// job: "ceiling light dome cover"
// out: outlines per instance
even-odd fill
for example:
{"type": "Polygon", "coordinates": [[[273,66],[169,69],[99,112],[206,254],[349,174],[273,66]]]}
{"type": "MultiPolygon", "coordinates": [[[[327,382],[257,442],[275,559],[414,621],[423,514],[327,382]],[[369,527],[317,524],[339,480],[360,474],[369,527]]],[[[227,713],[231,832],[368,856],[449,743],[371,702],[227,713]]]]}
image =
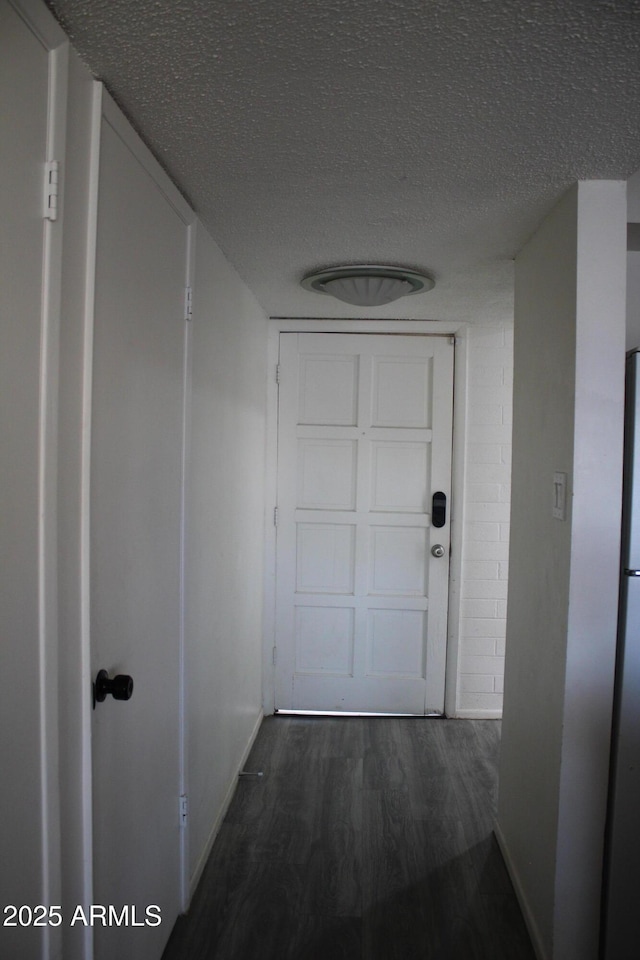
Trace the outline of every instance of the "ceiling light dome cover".
{"type": "Polygon", "coordinates": [[[384,305],[402,297],[431,290],[435,284],[433,279],[425,274],[399,267],[366,264],[336,267],[327,269],[307,275],[302,281],[302,286],[307,290],[331,295],[342,301],[353,305],[370,307],[384,305]]]}

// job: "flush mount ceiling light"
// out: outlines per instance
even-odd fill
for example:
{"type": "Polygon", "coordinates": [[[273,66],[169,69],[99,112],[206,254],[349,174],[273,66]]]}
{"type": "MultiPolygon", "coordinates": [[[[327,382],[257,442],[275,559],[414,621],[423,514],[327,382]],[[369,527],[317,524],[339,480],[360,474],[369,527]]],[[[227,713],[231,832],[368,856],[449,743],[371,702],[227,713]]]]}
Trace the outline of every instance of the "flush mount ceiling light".
{"type": "Polygon", "coordinates": [[[307,275],[300,283],[307,290],[331,295],[344,302],[360,306],[374,307],[389,303],[403,296],[429,291],[436,285],[432,277],[408,269],[381,265],[351,265],[331,268],[307,275]]]}

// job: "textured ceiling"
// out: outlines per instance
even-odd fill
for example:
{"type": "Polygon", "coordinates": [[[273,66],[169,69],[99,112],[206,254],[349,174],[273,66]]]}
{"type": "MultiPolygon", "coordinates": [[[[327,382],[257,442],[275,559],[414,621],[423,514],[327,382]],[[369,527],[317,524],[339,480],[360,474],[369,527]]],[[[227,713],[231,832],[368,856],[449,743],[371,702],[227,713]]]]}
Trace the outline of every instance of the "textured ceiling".
{"type": "Polygon", "coordinates": [[[271,316],[356,316],[480,320],[509,316],[512,300],[512,258],[567,187],[577,179],[626,178],[640,167],[640,0],[135,0],[50,0],[49,4],[94,74],[104,83],[196,209],[213,236],[271,316]],[[430,271],[437,281],[434,291],[367,312],[301,289],[298,282],[307,271],[341,262],[378,262],[407,265],[430,271]]]}

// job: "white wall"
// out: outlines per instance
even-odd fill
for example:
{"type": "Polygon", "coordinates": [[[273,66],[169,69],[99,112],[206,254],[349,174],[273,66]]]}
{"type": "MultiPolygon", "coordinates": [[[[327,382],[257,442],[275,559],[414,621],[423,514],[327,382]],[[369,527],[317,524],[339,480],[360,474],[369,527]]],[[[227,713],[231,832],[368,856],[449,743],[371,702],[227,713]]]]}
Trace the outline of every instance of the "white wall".
{"type": "Polygon", "coordinates": [[[505,695],[497,830],[541,957],[558,960],[593,960],[597,955],[602,849],[606,802],[618,584],[624,370],[626,205],[624,183],[582,182],[567,194],[516,259],[513,479],[505,695]],[[553,472],[564,471],[569,479],[566,521],[552,518],[553,472]]]}
{"type": "Polygon", "coordinates": [[[250,740],[262,715],[262,638],[266,360],[267,322],[262,310],[204,229],[198,224],[191,333],[192,381],[191,431],[187,494],[186,641],[189,825],[189,869],[192,882],[197,878],[250,740]]]}
{"type": "Polygon", "coordinates": [[[512,394],[513,378],[513,323],[470,325],[468,332],[468,358],[466,464],[464,496],[464,529],[458,672],[457,715],[463,717],[496,717],[501,716],[505,645],[510,507],[512,394]]]}
{"type": "MultiPolygon", "coordinates": [[[[629,250],[627,254],[627,350],[640,347],[640,250],[629,250]]],[[[627,181],[628,222],[636,225],[640,224],[640,170],[627,181]]]]}

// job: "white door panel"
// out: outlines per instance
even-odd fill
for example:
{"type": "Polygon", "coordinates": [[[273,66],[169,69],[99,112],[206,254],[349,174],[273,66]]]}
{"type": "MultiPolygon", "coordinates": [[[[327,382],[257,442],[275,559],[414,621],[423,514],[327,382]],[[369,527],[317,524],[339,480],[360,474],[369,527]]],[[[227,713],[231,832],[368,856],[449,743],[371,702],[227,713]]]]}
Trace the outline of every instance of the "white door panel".
{"type": "Polygon", "coordinates": [[[448,582],[449,521],[439,529],[431,527],[431,497],[436,490],[450,496],[452,417],[453,350],[450,338],[327,334],[282,334],[280,354],[276,636],[276,708],[424,714],[443,711],[448,582]],[[444,557],[437,559],[429,552],[436,542],[446,548],[444,557]]]}
{"type": "Polygon", "coordinates": [[[179,730],[180,580],[184,291],[188,229],[150,173],[104,116],[101,129],[93,376],[91,478],[91,615],[92,673],[130,674],[134,681],[133,698],[123,703],[108,696],[93,712],[94,902],[135,908],[138,925],[94,926],[96,960],[134,957],[138,960],[158,960],[180,908],[179,730]],[[146,907],[158,905],[163,920],[159,926],[147,925],[146,907]]]}

